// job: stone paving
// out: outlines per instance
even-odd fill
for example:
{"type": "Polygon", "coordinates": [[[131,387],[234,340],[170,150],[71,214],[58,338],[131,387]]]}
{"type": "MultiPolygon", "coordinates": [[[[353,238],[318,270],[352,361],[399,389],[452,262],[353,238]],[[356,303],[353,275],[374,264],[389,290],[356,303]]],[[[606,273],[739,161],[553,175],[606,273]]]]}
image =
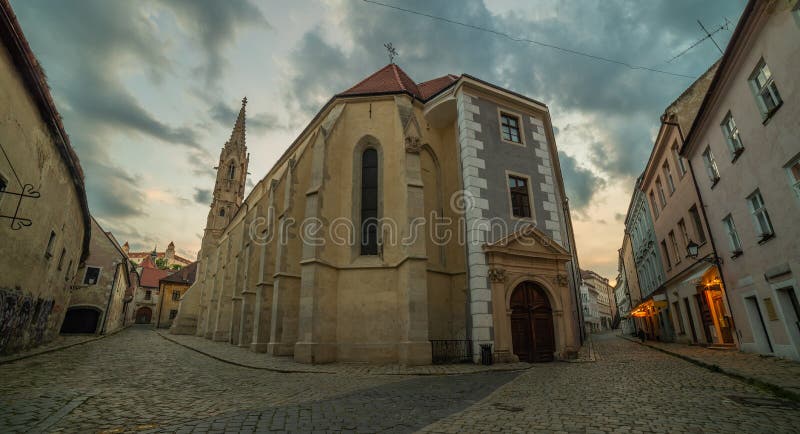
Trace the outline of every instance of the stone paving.
{"type": "Polygon", "coordinates": [[[644,345],[689,358],[707,365],[714,365],[726,372],[748,378],[752,378],[767,384],[773,385],[789,391],[800,397],[800,363],[786,359],[741,352],[734,350],[725,350],[711,349],[700,346],[692,346],[683,344],[646,341],[644,345]]]}
{"type": "Polygon", "coordinates": [[[0,364],[9,363],[18,360],[53,351],[103,338],[105,336],[89,335],[68,335],[66,336],[59,336],[46,344],[38,346],[32,349],[11,355],[5,356],[0,356],[0,364]]]}
{"type": "Polygon", "coordinates": [[[536,364],[526,370],[450,375],[385,375],[367,372],[283,373],[231,365],[170,342],[149,329],[132,328],[107,338],[0,366],[0,432],[265,432],[269,431],[396,432],[702,432],[796,432],[800,424],[800,408],[795,401],[782,401],[758,388],[644,346],[609,335],[596,336],[593,344],[597,362],[536,364]]]}

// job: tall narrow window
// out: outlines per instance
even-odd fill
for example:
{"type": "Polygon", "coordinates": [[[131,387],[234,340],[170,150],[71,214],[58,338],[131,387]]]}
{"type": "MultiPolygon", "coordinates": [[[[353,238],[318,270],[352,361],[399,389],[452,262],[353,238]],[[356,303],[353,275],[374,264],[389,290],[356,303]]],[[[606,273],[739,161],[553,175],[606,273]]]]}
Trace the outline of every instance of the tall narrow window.
{"type": "Polygon", "coordinates": [[[800,200],[800,158],[793,161],[786,166],[790,184],[793,190],[800,200]]]}
{"type": "Polygon", "coordinates": [[[782,100],[779,93],[770,70],[766,63],[762,59],[751,75],[750,82],[752,88],[756,95],[756,99],[760,110],[764,119],[769,118],[782,104],[782,100]]]}
{"type": "Polygon", "coordinates": [[[744,150],[739,133],[738,128],[731,113],[729,111],[721,126],[733,160],[735,160],[744,150]]]}
{"type": "Polygon", "coordinates": [[[684,219],[680,219],[678,223],[679,230],[682,236],[682,244],[684,248],[685,249],[691,239],[688,233],[686,225],[684,219]]]}
{"type": "Polygon", "coordinates": [[[662,240],[660,244],[661,246],[663,256],[664,254],[664,258],[667,268],[667,269],[671,269],[671,265],[672,266],[670,257],[666,242],[665,240],[662,240]]]}
{"type": "Polygon", "coordinates": [[[680,260],[681,257],[678,246],[676,238],[674,231],[670,231],[668,235],[669,239],[672,249],[676,264],[680,263],[681,259],[680,260]]]}
{"type": "Polygon", "coordinates": [[[362,155],[361,192],[361,255],[378,255],[378,250],[378,152],[373,148],[367,148],[362,155]]]}
{"type": "Polygon", "coordinates": [[[658,218],[659,214],[659,210],[658,205],[656,202],[655,196],[653,191],[649,192],[649,196],[651,204],[655,218],[658,218]]]}
{"type": "Polygon", "coordinates": [[[660,179],[656,179],[656,185],[660,202],[663,208],[666,206],[666,198],[661,180],[660,179]]]}
{"type": "Polygon", "coordinates": [[[730,249],[733,255],[737,255],[741,253],[742,249],[740,239],[737,231],[735,225],[732,215],[729,215],[724,218],[723,221],[728,237],[730,249]]]}
{"type": "Polygon", "coordinates": [[[51,231],[49,239],[47,245],[45,253],[45,257],[48,259],[52,257],[53,255],[53,250],[55,242],[56,236],[55,232],[51,231]]]}
{"type": "Polygon", "coordinates": [[[720,179],[719,173],[713,154],[710,149],[710,147],[707,147],[702,155],[707,175],[712,184],[712,188],[720,179]]]}
{"type": "Polygon", "coordinates": [[[235,166],[234,162],[232,162],[229,164],[228,171],[228,178],[229,180],[233,180],[235,176],[235,166]]]}
{"type": "Polygon", "coordinates": [[[516,143],[521,143],[519,124],[519,119],[515,116],[504,113],[501,113],[501,133],[502,139],[508,141],[516,143]]]}
{"type": "Polygon", "coordinates": [[[1,175],[0,177],[0,205],[2,202],[3,198],[4,194],[2,194],[6,191],[7,185],[7,181],[1,175]]]}
{"type": "Polygon", "coordinates": [[[672,146],[672,152],[677,164],[680,176],[682,177],[687,171],[683,158],[680,156],[678,142],[676,141],[672,146]]]}
{"type": "Polygon", "coordinates": [[[63,263],[66,252],[66,248],[62,248],[62,251],[60,255],[57,267],[58,270],[62,270],[63,263]]]}
{"type": "Polygon", "coordinates": [[[669,163],[665,161],[664,166],[663,164],[662,168],[669,190],[670,194],[674,193],[676,188],[675,187],[674,181],[669,165],[669,163]]]}
{"type": "Polygon", "coordinates": [[[694,226],[695,232],[698,238],[698,244],[702,244],[706,242],[706,237],[704,232],[702,223],[697,206],[695,204],[688,210],[694,226]]]}
{"type": "Polygon", "coordinates": [[[511,200],[512,214],[514,217],[525,218],[531,217],[530,202],[527,181],[525,178],[514,176],[509,176],[508,181],[511,200]]]}
{"type": "Polygon", "coordinates": [[[761,238],[762,241],[771,237],[774,233],[768,213],[765,206],[763,198],[758,190],[757,190],[747,198],[749,206],[756,228],[757,235],[761,238]]]}

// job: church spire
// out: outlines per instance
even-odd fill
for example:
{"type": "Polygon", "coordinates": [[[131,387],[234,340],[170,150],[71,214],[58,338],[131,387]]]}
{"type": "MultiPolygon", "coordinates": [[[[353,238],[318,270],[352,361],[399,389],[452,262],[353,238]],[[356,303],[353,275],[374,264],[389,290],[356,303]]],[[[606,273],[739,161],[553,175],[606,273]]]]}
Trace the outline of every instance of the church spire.
{"type": "Polygon", "coordinates": [[[242,100],[242,104],[240,110],[230,137],[229,142],[232,145],[238,145],[246,148],[246,109],[247,99],[245,96],[242,100]]]}

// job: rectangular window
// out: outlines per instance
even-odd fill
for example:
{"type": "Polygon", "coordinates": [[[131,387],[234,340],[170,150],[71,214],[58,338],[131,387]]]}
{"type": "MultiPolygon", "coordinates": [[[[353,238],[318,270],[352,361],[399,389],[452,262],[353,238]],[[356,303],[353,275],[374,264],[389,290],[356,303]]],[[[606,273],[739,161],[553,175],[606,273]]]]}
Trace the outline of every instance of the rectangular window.
{"type": "Polygon", "coordinates": [[[687,170],[683,159],[679,153],[679,148],[678,143],[676,140],[672,147],[672,152],[677,164],[680,177],[683,177],[687,170]]]}
{"type": "Polygon", "coordinates": [[[706,242],[706,237],[704,232],[702,222],[696,204],[689,209],[689,213],[693,223],[696,235],[698,240],[697,243],[702,244],[706,242]]]}
{"type": "Polygon", "coordinates": [[[181,294],[180,291],[176,290],[173,290],[172,295],[172,300],[175,301],[179,301],[180,299],[181,294]]]}
{"type": "Polygon", "coordinates": [[[501,113],[501,135],[503,140],[516,143],[521,143],[521,140],[519,124],[519,118],[515,116],[505,113],[501,113]]]}
{"type": "Polygon", "coordinates": [[[69,281],[71,269],[72,267],[72,260],[70,260],[66,269],[64,279],[66,280],[64,281],[69,281]]]}
{"type": "Polygon", "coordinates": [[[757,190],[747,198],[747,199],[756,229],[756,233],[760,237],[762,241],[770,237],[774,234],[770,219],[760,192],[757,190]]]}
{"type": "Polygon", "coordinates": [[[680,255],[678,246],[674,231],[670,231],[668,235],[672,248],[675,261],[676,264],[680,263],[681,259],[681,255],[680,255]]]}
{"type": "Polygon", "coordinates": [[[177,309],[171,309],[169,315],[169,319],[172,320],[176,318],[178,311],[177,309]]]}
{"type": "Polygon", "coordinates": [[[800,200],[800,158],[797,158],[786,166],[790,184],[793,190],[800,200]]]}
{"type": "Polygon", "coordinates": [[[725,227],[728,237],[729,242],[730,250],[733,255],[736,255],[742,252],[742,249],[740,239],[738,235],[732,215],[728,214],[723,220],[723,224],[725,227]]]}
{"type": "Polygon", "coordinates": [[[525,218],[531,217],[530,199],[528,190],[527,179],[515,176],[509,176],[508,181],[511,200],[512,214],[514,217],[525,218]]]}
{"type": "Polygon", "coordinates": [[[656,185],[660,202],[663,208],[664,207],[666,206],[666,197],[664,192],[662,183],[661,183],[660,179],[656,179],[656,185]]]}
{"type": "Polygon", "coordinates": [[[662,254],[664,255],[664,259],[667,267],[667,269],[671,269],[671,261],[668,249],[667,248],[666,241],[662,240],[660,244],[661,244],[662,254]]]}
{"type": "Polygon", "coordinates": [[[744,150],[739,133],[739,132],[731,112],[729,112],[721,125],[727,143],[730,151],[732,160],[735,160],[744,150]]]}
{"type": "Polygon", "coordinates": [[[62,248],[62,252],[61,252],[57,267],[58,271],[62,270],[63,263],[66,252],[66,248],[62,248]]]}
{"type": "Polygon", "coordinates": [[[152,292],[151,290],[147,290],[145,293],[145,295],[144,299],[147,300],[151,300],[152,296],[152,292]]]}
{"type": "Polygon", "coordinates": [[[779,93],[770,70],[766,63],[762,59],[751,75],[750,80],[751,87],[755,93],[757,102],[763,119],[769,118],[782,104],[782,100],[779,93]]]}
{"type": "Polygon", "coordinates": [[[674,181],[668,162],[665,162],[662,168],[669,190],[670,194],[674,193],[676,188],[675,187],[674,181]]]}
{"type": "Polygon", "coordinates": [[[680,219],[678,223],[679,230],[682,236],[682,241],[684,248],[684,250],[689,243],[690,239],[684,219],[680,219]]]}
{"type": "Polygon", "coordinates": [[[651,204],[655,218],[658,218],[659,214],[659,209],[656,202],[654,193],[652,190],[649,194],[649,196],[651,204]]]}
{"type": "Polygon", "coordinates": [[[712,187],[718,182],[720,178],[717,166],[713,154],[708,146],[702,155],[704,163],[705,168],[708,176],[712,184],[712,187]]]}
{"type": "Polygon", "coordinates": [[[54,231],[51,231],[47,245],[45,253],[45,257],[48,259],[52,257],[53,255],[53,250],[56,238],[56,235],[54,231]]]}
{"type": "Polygon", "coordinates": [[[7,186],[7,182],[6,179],[1,176],[0,177],[0,204],[2,204],[4,194],[3,194],[6,190],[7,186]]]}
{"type": "Polygon", "coordinates": [[[95,285],[99,281],[99,277],[101,269],[98,267],[87,266],[83,282],[84,285],[95,285]]]}

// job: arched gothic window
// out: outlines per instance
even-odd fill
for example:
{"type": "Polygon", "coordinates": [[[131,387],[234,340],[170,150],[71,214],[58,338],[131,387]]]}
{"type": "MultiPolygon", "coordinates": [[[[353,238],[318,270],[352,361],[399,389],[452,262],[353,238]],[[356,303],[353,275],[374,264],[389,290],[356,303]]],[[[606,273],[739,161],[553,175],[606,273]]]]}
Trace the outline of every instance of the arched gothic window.
{"type": "Polygon", "coordinates": [[[361,255],[378,255],[378,191],[379,187],[378,182],[379,177],[378,168],[378,154],[375,148],[368,148],[363,152],[361,162],[361,255]]]}
{"type": "Polygon", "coordinates": [[[228,171],[228,179],[233,180],[235,176],[235,166],[234,162],[232,162],[229,164],[228,171]]]}
{"type": "Polygon", "coordinates": [[[225,210],[224,208],[220,208],[219,215],[219,216],[224,217],[225,215],[225,210]]]}

